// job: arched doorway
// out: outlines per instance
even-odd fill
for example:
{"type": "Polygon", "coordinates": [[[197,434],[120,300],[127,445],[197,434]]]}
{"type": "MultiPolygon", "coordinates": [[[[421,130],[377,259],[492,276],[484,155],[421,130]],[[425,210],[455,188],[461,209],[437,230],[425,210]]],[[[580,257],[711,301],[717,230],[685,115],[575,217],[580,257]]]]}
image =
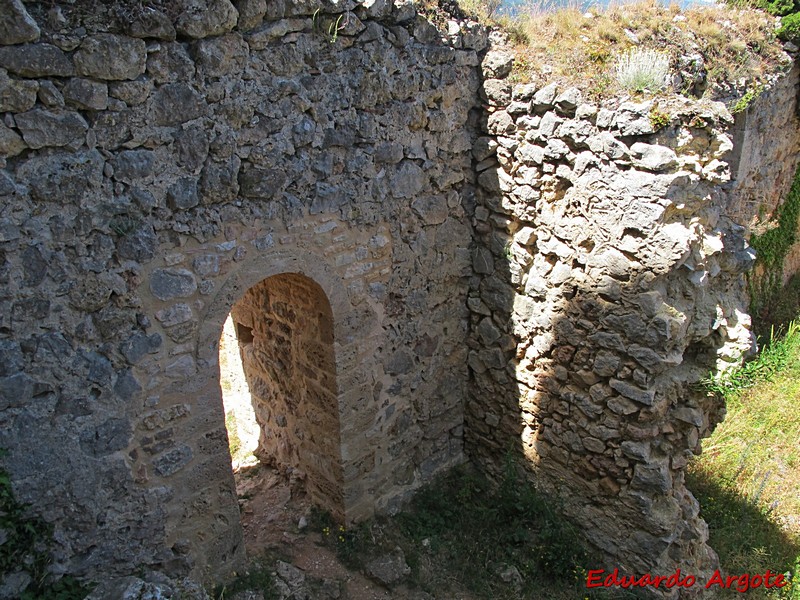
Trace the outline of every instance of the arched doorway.
{"type": "MultiPolygon", "coordinates": [[[[230,316],[241,362],[241,367],[257,424],[258,441],[253,452],[260,461],[305,482],[305,488],[313,503],[329,511],[335,518],[343,520],[345,516],[341,457],[339,412],[334,347],[334,326],[331,306],[322,288],[307,276],[296,273],[282,273],[267,278],[249,288],[232,306],[230,316]]],[[[220,355],[220,365],[227,363],[220,355]]],[[[223,330],[222,348],[226,336],[223,330]]]]}

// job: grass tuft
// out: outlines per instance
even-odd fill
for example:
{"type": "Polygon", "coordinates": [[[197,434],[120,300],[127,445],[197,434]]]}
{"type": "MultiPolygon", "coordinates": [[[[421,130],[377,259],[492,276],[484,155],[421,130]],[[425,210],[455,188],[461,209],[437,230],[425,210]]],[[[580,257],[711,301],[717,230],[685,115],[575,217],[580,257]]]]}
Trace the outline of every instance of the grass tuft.
{"type": "Polygon", "coordinates": [[[645,91],[658,92],[667,86],[670,78],[669,57],[664,53],[648,49],[634,48],[617,58],[615,65],[615,73],[617,82],[624,90],[632,92],[641,92],[645,91]]]}

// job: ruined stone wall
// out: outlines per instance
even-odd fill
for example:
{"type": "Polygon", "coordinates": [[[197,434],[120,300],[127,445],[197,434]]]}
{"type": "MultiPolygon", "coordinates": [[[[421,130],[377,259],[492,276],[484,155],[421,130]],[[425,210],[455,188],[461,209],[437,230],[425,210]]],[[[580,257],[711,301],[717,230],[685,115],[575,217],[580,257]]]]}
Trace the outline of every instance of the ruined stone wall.
{"type": "Polygon", "coordinates": [[[205,0],[169,4],[170,14],[123,2],[48,6],[9,0],[0,15],[0,293],[0,446],[10,451],[3,462],[19,498],[55,527],[54,569],[84,576],[152,568],[207,580],[228,574],[244,557],[219,386],[218,345],[222,325],[233,305],[266,278],[292,272],[313,281],[331,308],[343,513],[348,521],[395,508],[417,487],[462,458],[466,352],[471,200],[463,185],[471,179],[469,116],[476,103],[478,51],[486,45],[485,33],[453,21],[447,40],[407,2],[277,2],[205,0]]]}
{"type": "MultiPolygon", "coordinates": [[[[800,67],[795,66],[789,73],[763,92],[747,110],[737,114],[733,135],[735,145],[730,213],[743,225],[755,226],[754,231],[763,233],[763,227],[779,205],[784,201],[792,185],[800,158],[800,123],[797,110],[798,88],[800,84],[800,67]]],[[[791,248],[784,262],[783,279],[785,284],[792,275],[800,272],[800,241],[791,248]]]]}
{"type": "Polygon", "coordinates": [[[734,364],[751,343],[742,274],[753,261],[741,228],[726,215],[732,118],[723,105],[674,101],[614,102],[600,107],[584,100],[578,90],[509,83],[510,57],[497,50],[484,58],[483,93],[489,106],[485,132],[473,149],[480,186],[473,222],[478,240],[473,256],[474,277],[468,302],[472,315],[470,366],[473,382],[466,414],[466,444],[469,454],[498,473],[504,456],[512,455],[542,488],[558,495],[607,565],[629,573],[671,573],[677,566],[700,577],[717,559],[706,544],[707,528],[698,515],[698,504],[684,485],[684,469],[691,454],[700,452],[700,441],[721,418],[721,405],[691,387],[712,370],[734,364]]]}
{"type": "Polygon", "coordinates": [[[340,449],[340,430],[334,349],[333,320],[329,305],[322,289],[311,280],[295,274],[283,274],[271,277],[253,287],[235,304],[231,313],[236,328],[243,368],[260,432],[259,445],[254,454],[264,463],[273,465],[297,479],[305,480],[306,490],[317,505],[326,509],[337,519],[344,520],[343,483],[340,449]]]}

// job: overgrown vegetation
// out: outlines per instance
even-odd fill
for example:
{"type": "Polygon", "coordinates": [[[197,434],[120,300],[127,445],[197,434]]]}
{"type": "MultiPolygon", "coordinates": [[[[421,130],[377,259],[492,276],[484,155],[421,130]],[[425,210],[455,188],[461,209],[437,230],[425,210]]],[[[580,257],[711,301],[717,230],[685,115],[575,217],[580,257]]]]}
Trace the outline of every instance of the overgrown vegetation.
{"type": "MultiPolygon", "coordinates": [[[[727,404],[727,417],[705,444],[703,454],[690,465],[686,481],[701,503],[701,514],[709,524],[710,544],[719,554],[724,573],[731,575],[764,573],[766,569],[792,575],[792,585],[779,589],[757,589],[748,591],[748,598],[779,600],[797,600],[800,596],[800,497],[797,492],[800,487],[800,411],[796,408],[800,394],[800,324],[793,321],[784,337],[775,337],[756,359],[712,384],[709,392],[723,395],[727,404]]],[[[732,590],[728,596],[721,592],[719,597],[740,597],[739,593],[732,590]]]]}
{"type": "MultiPolygon", "coordinates": [[[[21,582],[20,600],[78,600],[84,598],[89,590],[72,577],[53,578],[48,569],[50,562],[48,550],[52,540],[52,528],[41,519],[29,516],[25,506],[16,500],[13,491],[8,473],[0,467],[0,582],[9,576],[21,582]]],[[[1,459],[5,452],[0,452],[1,459]]]]}
{"type": "Polygon", "coordinates": [[[752,233],[750,243],[756,251],[757,256],[755,268],[748,274],[748,287],[751,300],[750,313],[757,317],[756,322],[761,324],[756,330],[762,337],[770,327],[783,325],[787,314],[796,315],[800,300],[797,292],[800,285],[796,277],[784,288],[784,263],[791,248],[797,241],[797,231],[800,220],[800,165],[796,172],[792,186],[787,196],[764,227],[764,231],[752,233]]]}
{"type": "MultiPolygon", "coordinates": [[[[722,5],[692,7],[682,11],[677,4],[668,5],[651,0],[634,4],[614,3],[608,8],[593,7],[582,11],[577,3],[560,8],[553,0],[532,0],[511,17],[489,9],[486,0],[460,0],[461,7],[473,17],[504,29],[516,46],[517,64],[514,75],[518,81],[550,82],[560,80],[566,85],[575,85],[598,101],[634,88],[619,83],[614,75],[615,65],[632,50],[658,52],[668,57],[671,79],[664,92],[675,91],[686,95],[734,102],[750,90],[760,89],[766,83],[770,74],[788,67],[785,55],[776,37],[774,19],[763,11],[722,5]]],[[[652,87],[636,86],[641,90],[654,91],[652,87]]]]}

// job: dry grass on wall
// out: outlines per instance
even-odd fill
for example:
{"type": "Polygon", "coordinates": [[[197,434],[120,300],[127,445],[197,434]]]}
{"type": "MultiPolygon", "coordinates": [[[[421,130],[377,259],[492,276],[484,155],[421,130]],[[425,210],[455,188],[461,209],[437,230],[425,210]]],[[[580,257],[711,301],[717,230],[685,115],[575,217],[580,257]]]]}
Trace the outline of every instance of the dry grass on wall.
{"type": "Polygon", "coordinates": [[[594,8],[584,11],[575,6],[553,9],[554,0],[535,0],[513,17],[494,12],[492,18],[487,15],[486,0],[462,0],[460,4],[464,10],[507,31],[518,55],[512,76],[519,82],[549,83],[555,81],[581,88],[597,101],[627,92],[616,80],[614,72],[618,60],[633,48],[650,49],[669,55],[673,79],[665,91],[730,102],[752,89],[769,81],[770,75],[788,68],[790,61],[775,33],[776,18],[762,11],[721,5],[703,6],[682,10],[675,4],[668,6],[652,1],[612,6],[606,9],[594,8]]]}

